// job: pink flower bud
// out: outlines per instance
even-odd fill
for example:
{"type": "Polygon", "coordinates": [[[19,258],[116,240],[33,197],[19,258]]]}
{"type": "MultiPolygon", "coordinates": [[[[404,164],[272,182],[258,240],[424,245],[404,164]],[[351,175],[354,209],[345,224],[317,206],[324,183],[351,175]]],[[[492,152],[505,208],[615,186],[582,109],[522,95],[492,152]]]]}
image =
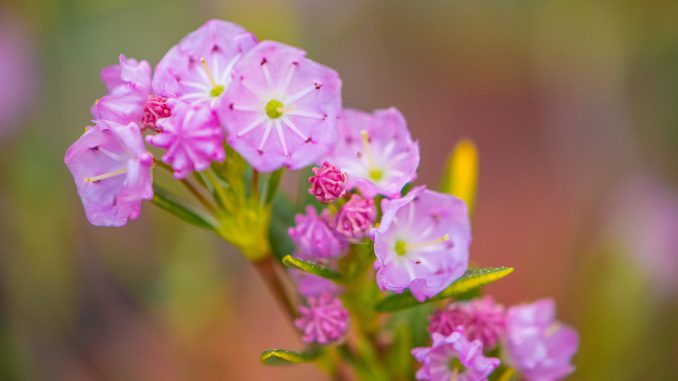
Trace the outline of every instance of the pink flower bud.
{"type": "Polygon", "coordinates": [[[321,167],[314,167],[312,170],[313,175],[308,180],[310,184],[309,193],[313,195],[322,203],[329,203],[333,202],[344,195],[348,177],[346,173],[342,171],[337,167],[327,162],[324,162],[321,167]]]}
{"type": "Polygon", "coordinates": [[[374,223],[376,216],[376,209],[372,199],[365,199],[358,195],[354,194],[351,198],[340,210],[334,219],[336,232],[352,243],[360,240],[365,237],[374,223]]]}
{"type": "Polygon", "coordinates": [[[349,317],[348,312],[343,306],[340,300],[329,293],[324,293],[317,297],[307,297],[308,306],[299,306],[300,317],[295,320],[295,324],[303,333],[303,341],[307,343],[314,343],[325,344],[337,341],[344,337],[348,329],[348,323],[349,317]]]}

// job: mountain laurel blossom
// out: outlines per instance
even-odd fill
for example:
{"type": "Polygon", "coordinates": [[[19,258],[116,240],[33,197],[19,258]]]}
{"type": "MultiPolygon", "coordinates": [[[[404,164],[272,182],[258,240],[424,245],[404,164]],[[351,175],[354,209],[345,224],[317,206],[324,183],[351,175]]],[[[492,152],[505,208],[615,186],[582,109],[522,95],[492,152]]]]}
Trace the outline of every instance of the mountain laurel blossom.
{"type": "Polygon", "coordinates": [[[382,218],[379,227],[372,230],[376,259],[375,264],[377,283],[382,290],[388,290],[400,293],[407,288],[418,301],[423,301],[437,294],[464,274],[468,265],[469,248],[471,240],[470,222],[465,204],[455,197],[419,187],[412,190],[402,198],[382,201],[382,218]]]}
{"type": "MultiPolygon", "coordinates": [[[[301,350],[268,350],[261,354],[263,364],[311,362],[320,359],[334,379],[381,380],[405,379],[475,381],[510,378],[514,372],[527,381],[549,381],[568,376],[574,369],[571,360],[579,345],[576,330],[554,320],[555,306],[549,299],[506,309],[489,296],[450,303],[429,316],[427,344],[417,348],[408,332],[423,329],[422,313],[389,315],[395,311],[459,295],[478,295],[480,286],[500,279],[513,271],[510,267],[468,268],[472,229],[466,204],[453,188],[438,192],[411,184],[416,180],[420,157],[418,142],[412,138],[404,117],[395,107],[368,112],[342,108],[342,82],[336,70],[308,58],[304,50],[278,42],[261,41],[238,24],[212,19],[186,36],[168,51],[152,71],[150,62],[119,56],[119,63],[100,70],[106,92],[91,108],[94,123],[68,148],[64,159],[90,223],[97,226],[123,226],[139,216],[145,199],[193,226],[206,229],[236,247],[259,273],[305,344],[301,350]],[[296,198],[278,190],[291,184],[282,177],[287,170],[299,170],[316,165],[300,175],[296,198]],[[422,365],[415,373],[407,360],[411,354],[422,365]],[[165,188],[163,182],[173,178],[182,186],[165,188]],[[503,367],[491,354],[501,353],[507,360],[503,367]],[[155,171],[167,171],[174,176],[153,176],[155,171]]],[[[446,171],[458,189],[475,189],[476,168],[451,160],[446,171]]]]}

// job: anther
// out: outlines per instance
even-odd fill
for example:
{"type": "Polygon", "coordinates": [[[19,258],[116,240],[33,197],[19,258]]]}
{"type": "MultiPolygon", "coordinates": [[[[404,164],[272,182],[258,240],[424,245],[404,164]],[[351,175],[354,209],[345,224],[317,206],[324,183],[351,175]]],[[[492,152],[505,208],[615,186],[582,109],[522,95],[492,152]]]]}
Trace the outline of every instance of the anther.
{"type": "Polygon", "coordinates": [[[84,182],[89,183],[94,183],[103,180],[121,175],[127,172],[127,167],[122,168],[96,176],[84,178],[84,182]]]}

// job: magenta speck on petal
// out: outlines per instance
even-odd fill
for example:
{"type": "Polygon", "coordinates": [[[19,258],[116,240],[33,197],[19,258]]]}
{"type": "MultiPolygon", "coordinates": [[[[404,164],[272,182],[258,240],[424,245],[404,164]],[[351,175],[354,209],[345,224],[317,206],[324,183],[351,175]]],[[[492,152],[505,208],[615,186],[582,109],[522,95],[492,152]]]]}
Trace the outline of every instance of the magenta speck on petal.
{"type": "Polygon", "coordinates": [[[309,343],[327,344],[342,339],[348,330],[349,317],[348,312],[343,306],[340,300],[336,297],[328,293],[324,293],[317,297],[308,297],[306,306],[299,306],[300,317],[295,320],[295,325],[301,330],[303,334],[302,338],[304,342],[309,343]]]}

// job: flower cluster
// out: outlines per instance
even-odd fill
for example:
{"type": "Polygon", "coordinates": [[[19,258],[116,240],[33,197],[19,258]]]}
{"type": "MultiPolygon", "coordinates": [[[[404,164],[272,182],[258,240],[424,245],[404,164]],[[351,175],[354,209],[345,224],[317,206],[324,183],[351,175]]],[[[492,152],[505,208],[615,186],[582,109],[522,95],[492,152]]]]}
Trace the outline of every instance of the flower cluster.
{"type": "MultiPolygon", "coordinates": [[[[418,142],[412,138],[403,114],[394,108],[366,112],[342,108],[341,81],[336,71],[309,59],[301,49],[272,41],[258,41],[251,33],[232,23],[212,19],[169,50],[152,71],[150,63],[120,56],[118,64],[100,71],[107,91],[91,108],[93,123],[67,151],[64,161],[71,172],[90,223],[100,226],[123,226],[140,215],[142,200],[149,200],[187,222],[210,230],[240,249],[255,266],[284,307],[304,343],[316,354],[327,346],[338,345],[361,379],[485,380],[502,364],[496,353],[504,353],[504,368],[516,369],[526,381],[557,380],[572,372],[571,360],[579,343],[574,329],[554,321],[554,304],[547,300],[506,309],[489,297],[454,303],[430,316],[431,347],[395,344],[402,321],[396,318],[383,319],[376,314],[455,296],[507,275],[512,268],[469,269],[471,226],[467,202],[450,189],[434,190],[414,185],[420,159],[418,142]],[[277,191],[284,169],[298,170],[311,166],[304,196],[297,203],[277,191]],[[167,170],[185,187],[196,207],[154,182],[153,172],[156,167],[167,170]],[[402,367],[387,365],[388,359],[402,359],[413,354],[412,364],[402,367]],[[423,365],[413,376],[414,359],[423,365]],[[287,272],[275,270],[275,265],[285,265],[287,272]],[[293,296],[286,281],[295,285],[293,296]]],[[[293,355],[285,351],[272,357],[293,362],[316,358],[307,353],[293,355]]],[[[340,356],[322,356],[330,363],[340,356]]],[[[338,363],[327,368],[341,369],[338,363]]]]}
{"type": "Polygon", "coordinates": [[[552,300],[544,299],[528,304],[513,306],[507,310],[488,296],[467,302],[454,303],[430,316],[428,330],[432,336],[433,346],[429,348],[416,348],[411,352],[417,360],[424,364],[417,376],[426,375],[432,380],[447,380],[451,378],[438,378],[436,365],[440,363],[443,355],[447,357],[456,356],[461,360],[461,366],[449,368],[444,366],[446,374],[450,372],[460,372],[460,379],[484,380],[501,362],[497,359],[486,359],[482,353],[490,351],[501,342],[507,363],[519,372],[526,381],[553,381],[562,379],[574,370],[571,361],[578,347],[578,335],[574,329],[555,320],[555,308],[552,300]],[[459,350],[470,342],[474,344],[472,356],[459,350]],[[472,363],[468,362],[468,357],[480,359],[472,363]],[[464,362],[463,356],[468,356],[464,362]]]}

